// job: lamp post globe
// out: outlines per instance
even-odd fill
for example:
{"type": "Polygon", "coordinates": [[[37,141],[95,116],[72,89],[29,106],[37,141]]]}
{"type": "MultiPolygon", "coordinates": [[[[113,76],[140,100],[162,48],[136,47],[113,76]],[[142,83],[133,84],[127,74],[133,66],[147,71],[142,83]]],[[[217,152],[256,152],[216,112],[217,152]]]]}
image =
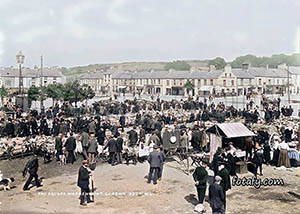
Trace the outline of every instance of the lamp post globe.
{"type": "Polygon", "coordinates": [[[23,53],[21,52],[23,51],[19,51],[19,53],[17,53],[16,57],[17,63],[19,66],[19,82],[18,93],[19,91],[18,96],[16,101],[17,105],[18,103],[23,110],[24,108],[24,103],[23,88],[23,84],[22,69],[22,65],[24,62],[25,57],[23,53]]]}
{"type": "Polygon", "coordinates": [[[17,63],[19,64],[23,64],[24,62],[25,57],[23,53],[21,52],[23,51],[18,51],[20,52],[16,55],[17,63]]]}

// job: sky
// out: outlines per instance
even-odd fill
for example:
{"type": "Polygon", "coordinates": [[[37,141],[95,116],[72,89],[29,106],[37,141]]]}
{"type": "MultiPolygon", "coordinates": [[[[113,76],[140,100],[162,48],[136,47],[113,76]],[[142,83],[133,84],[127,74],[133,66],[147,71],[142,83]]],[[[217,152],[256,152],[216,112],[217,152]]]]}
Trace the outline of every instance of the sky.
{"type": "Polygon", "coordinates": [[[44,55],[44,66],[72,66],[102,63],[144,61],[200,60],[222,57],[229,62],[240,55],[253,54],[259,56],[269,56],[282,53],[291,54],[299,51],[300,0],[261,0],[257,1],[249,0],[46,0],[0,0],[0,67],[9,66],[16,66],[16,55],[21,49],[25,56],[24,66],[29,67],[40,65],[40,56],[44,55]]]}

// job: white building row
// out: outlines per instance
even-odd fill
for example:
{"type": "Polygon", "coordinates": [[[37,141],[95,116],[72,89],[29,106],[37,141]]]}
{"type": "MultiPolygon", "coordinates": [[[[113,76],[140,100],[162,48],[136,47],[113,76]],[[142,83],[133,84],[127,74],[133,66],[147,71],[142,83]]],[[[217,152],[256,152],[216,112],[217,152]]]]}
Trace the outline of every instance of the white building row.
{"type": "Polygon", "coordinates": [[[85,74],[81,79],[81,83],[90,85],[98,94],[123,92],[147,94],[176,95],[186,95],[188,91],[192,95],[210,94],[221,96],[225,94],[244,94],[252,92],[259,93],[287,93],[288,85],[292,94],[300,94],[300,67],[286,67],[286,65],[281,65],[276,69],[271,69],[267,67],[261,68],[254,68],[245,63],[241,69],[232,69],[231,66],[227,66],[222,70],[213,70],[209,71],[205,70],[178,71],[172,70],[168,71],[164,70],[136,71],[122,71],[118,70],[100,71],[92,71],[85,74]],[[188,80],[194,86],[192,90],[187,90],[185,86],[188,80]]]}
{"type": "MultiPolygon", "coordinates": [[[[41,85],[41,78],[42,80],[42,86],[46,86],[50,84],[60,83],[64,84],[66,82],[66,78],[58,68],[48,69],[48,68],[43,69],[43,73],[41,77],[41,71],[37,69],[34,69],[22,68],[22,72],[23,86],[24,89],[28,89],[31,86],[37,86],[37,87],[41,85]]],[[[14,89],[18,90],[19,84],[19,69],[13,68],[0,68],[0,86],[1,88],[3,84],[6,88],[14,89]]]]}

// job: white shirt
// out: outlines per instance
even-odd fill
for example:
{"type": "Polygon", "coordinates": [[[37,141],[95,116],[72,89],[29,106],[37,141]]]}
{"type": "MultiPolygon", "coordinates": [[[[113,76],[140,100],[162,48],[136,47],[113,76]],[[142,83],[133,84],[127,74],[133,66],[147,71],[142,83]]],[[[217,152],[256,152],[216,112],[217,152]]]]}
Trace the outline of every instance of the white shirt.
{"type": "Polygon", "coordinates": [[[289,147],[287,143],[283,142],[279,144],[279,149],[281,150],[285,149],[283,150],[289,150],[289,147]]]}

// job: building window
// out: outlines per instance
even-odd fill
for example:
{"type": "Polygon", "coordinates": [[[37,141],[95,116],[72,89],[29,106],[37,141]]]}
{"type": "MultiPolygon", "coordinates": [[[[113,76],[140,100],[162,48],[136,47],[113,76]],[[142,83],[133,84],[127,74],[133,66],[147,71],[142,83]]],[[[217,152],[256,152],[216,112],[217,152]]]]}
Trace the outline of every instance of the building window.
{"type": "Polygon", "coordinates": [[[158,84],[162,84],[160,82],[160,79],[158,79],[158,84]]]}
{"type": "Polygon", "coordinates": [[[207,79],[204,79],[204,85],[207,85],[207,79]]]}
{"type": "Polygon", "coordinates": [[[226,80],[223,80],[223,86],[226,86],[226,80]]]}
{"type": "Polygon", "coordinates": [[[210,85],[213,85],[213,79],[210,80],[210,85]]]}
{"type": "Polygon", "coordinates": [[[227,77],[227,73],[225,73],[225,77],[227,77]]]}
{"type": "Polygon", "coordinates": [[[231,85],[234,86],[235,84],[234,85],[234,80],[231,80],[231,85]]]}
{"type": "Polygon", "coordinates": [[[170,84],[169,80],[167,80],[166,83],[167,86],[171,85],[170,84]]]}

